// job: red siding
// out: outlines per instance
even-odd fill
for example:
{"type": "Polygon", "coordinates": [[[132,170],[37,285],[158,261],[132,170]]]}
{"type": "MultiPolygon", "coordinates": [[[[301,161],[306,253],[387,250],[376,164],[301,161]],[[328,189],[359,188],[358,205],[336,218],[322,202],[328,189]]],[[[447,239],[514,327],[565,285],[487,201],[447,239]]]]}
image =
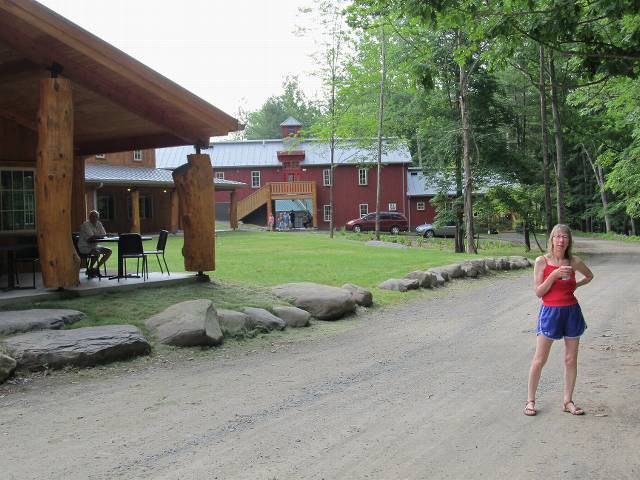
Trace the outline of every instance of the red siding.
{"type": "Polygon", "coordinates": [[[415,227],[424,223],[433,223],[436,213],[434,207],[430,204],[431,197],[423,196],[425,197],[412,197],[407,199],[408,205],[408,214],[407,214],[409,221],[411,230],[415,230],[415,227]],[[425,202],[425,210],[418,210],[417,207],[418,202],[425,202]]]}

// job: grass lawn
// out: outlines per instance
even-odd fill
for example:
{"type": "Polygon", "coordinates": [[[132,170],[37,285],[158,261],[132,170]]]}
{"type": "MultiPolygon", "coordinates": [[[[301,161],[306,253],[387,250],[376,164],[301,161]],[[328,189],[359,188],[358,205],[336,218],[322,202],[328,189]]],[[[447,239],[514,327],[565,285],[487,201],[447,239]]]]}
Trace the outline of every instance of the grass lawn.
{"type": "MultiPolygon", "coordinates": [[[[147,317],[175,303],[189,299],[210,298],[218,308],[238,309],[244,306],[270,307],[282,302],[271,295],[269,287],[282,283],[306,281],[337,286],[347,283],[354,283],[372,289],[376,306],[386,305],[412,298],[422,292],[401,293],[379,290],[375,286],[387,278],[398,278],[414,270],[421,270],[477,257],[452,253],[452,240],[429,239],[420,246],[402,249],[365,246],[364,242],[370,236],[339,233],[332,240],[324,233],[263,232],[229,231],[218,234],[216,240],[216,270],[211,273],[212,283],[207,283],[145,289],[61,300],[3,306],[7,310],[13,308],[69,308],[81,310],[87,314],[88,319],[75,325],[77,327],[95,325],[129,323],[142,327],[147,317]]],[[[480,256],[523,255],[525,247],[488,239],[480,242],[480,256]]],[[[165,257],[172,272],[183,271],[184,267],[181,251],[183,240],[182,236],[170,236],[165,257]]],[[[159,271],[155,257],[149,257],[150,270],[159,271]]],[[[115,270],[117,254],[115,250],[108,268],[115,270]]],[[[155,248],[155,241],[146,242],[145,249],[155,248]]],[[[397,237],[402,239],[407,242],[409,237],[397,237]]]]}

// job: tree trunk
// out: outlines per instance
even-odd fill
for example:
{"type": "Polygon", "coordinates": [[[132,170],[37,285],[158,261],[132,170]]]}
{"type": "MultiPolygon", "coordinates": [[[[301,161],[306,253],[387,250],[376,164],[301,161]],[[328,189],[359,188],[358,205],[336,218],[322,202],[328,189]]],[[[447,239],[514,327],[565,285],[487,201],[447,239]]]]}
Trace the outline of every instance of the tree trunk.
{"type": "Polygon", "coordinates": [[[564,154],[563,152],[564,146],[558,98],[558,86],[556,77],[554,57],[552,51],[549,56],[549,68],[552,104],[552,110],[554,125],[554,129],[556,152],[556,186],[557,208],[557,223],[564,223],[564,154]]]}
{"type": "Polygon", "coordinates": [[[213,172],[209,155],[203,154],[187,155],[188,163],[177,168],[172,174],[179,198],[181,221],[184,232],[184,242],[183,253],[186,271],[204,272],[215,270],[215,216],[213,172]]]}
{"type": "Polygon", "coordinates": [[[637,234],[636,226],[634,218],[630,216],[629,218],[631,230],[631,235],[636,236],[637,234]]]}
{"type": "Polygon", "coordinates": [[[547,235],[550,235],[553,225],[550,172],[549,151],[549,144],[547,124],[546,90],[545,67],[544,46],[541,44],[539,48],[540,53],[539,62],[539,82],[540,104],[540,112],[542,140],[543,174],[545,214],[545,224],[547,235]]]}
{"type": "Polygon", "coordinates": [[[79,281],[80,260],[75,250],[72,239],[71,216],[72,187],[74,166],[73,144],[74,116],[71,82],[62,78],[41,79],[40,86],[40,100],[37,118],[38,136],[36,155],[36,222],[37,238],[43,283],[46,288],[57,288],[77,286],[79,281]]]}
{"type": "Polygon", "coordinates": [[[381,58],[381,72],[379,98],[378,123],[377,140],[377,165],[376,188],[376,206],[375,229],[375,236],[376,240],[380,240],[380,220],[381,198],[381,169],[383,125],[384,117],[384,97],[386,69],[385,56],[385,46],[384,27],[380,26],[381,58]]]}
{"type": "Polygon", "coordinates": [[[139,200],[140,198],[138,189],[132,189],[130,193],[131,211],[131,226],[130,231],[133,233],[141,233],[140,216],[140,204],[139,200]]]}
{"type": "Polygon", "coordinates": [[[462,140],[463,150],[464,180],[464,209],[466,233],[467,245],[467,253],[477,253],[474,237],[473,218],[472,189],[472,177],[470,153],[470,125],[467,101],[467,84],[465,66],[460,64],[460,105],[462,128],[463,142],[462,140]]]}
{"type": "Polygon", "coordinates": [[[459,199],[463,197],[462,170],[462,160],[461,155],[457,154],[456,159],[455,173],[456,181],[456,200],[455,207],[456,215],[456,228],[454,246],[455,253],[464,253],[464,242],[462,224],[463,226],[464,216],[463,211],[460,207],[459,203],[459,199]]]}

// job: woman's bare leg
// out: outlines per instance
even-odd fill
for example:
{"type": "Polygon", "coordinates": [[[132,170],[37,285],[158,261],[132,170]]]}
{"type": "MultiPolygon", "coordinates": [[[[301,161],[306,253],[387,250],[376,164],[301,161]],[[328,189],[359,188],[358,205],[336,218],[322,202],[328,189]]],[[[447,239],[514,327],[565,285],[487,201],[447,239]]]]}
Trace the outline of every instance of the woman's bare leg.
{"type": "Polygon", "coordinates": [[[553,341],[553,340],[541,334],[538,334],[536,340],[536,350],[531,363],[528,382],[528,395],[527,400],[535,400],[538,386],[542,370],[547,361],[553,341]]]}
{"type": "Polygon", "coordinates": [[[563,401],[565,405],[572,400],[573,393],[576,381],[577,373],[577,362],[579,343],[579,338],[565,338],[565,350],[564,393],[564,397],[563,401]]]}

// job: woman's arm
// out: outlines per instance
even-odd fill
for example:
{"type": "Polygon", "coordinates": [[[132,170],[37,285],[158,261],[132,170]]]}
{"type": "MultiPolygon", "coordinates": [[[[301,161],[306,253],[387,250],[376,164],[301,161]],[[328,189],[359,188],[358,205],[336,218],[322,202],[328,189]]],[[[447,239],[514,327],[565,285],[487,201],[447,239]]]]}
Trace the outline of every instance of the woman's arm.
{"type": "Polygon", "coordinates": [[[546,264],[545,260],[543,256],[540,256],[536,258],[534,266],[534,289],[537,296],[541,299],[546,294],[551,287],[554,281],[563,273],[562,269],[563,267],[556,269],[550,273],[546,280],[544,278],[544,271],[546,264]]]}
{"type": "Polygon", "coordinates": [[[576,288],[587,284],[592,281],[594,276],[592,272],[584,263],[579,257],[573,255],[572,262],[572,266],[575,271],[580,272],[583,276],[583,278],[576,282],[576,288]]]}

